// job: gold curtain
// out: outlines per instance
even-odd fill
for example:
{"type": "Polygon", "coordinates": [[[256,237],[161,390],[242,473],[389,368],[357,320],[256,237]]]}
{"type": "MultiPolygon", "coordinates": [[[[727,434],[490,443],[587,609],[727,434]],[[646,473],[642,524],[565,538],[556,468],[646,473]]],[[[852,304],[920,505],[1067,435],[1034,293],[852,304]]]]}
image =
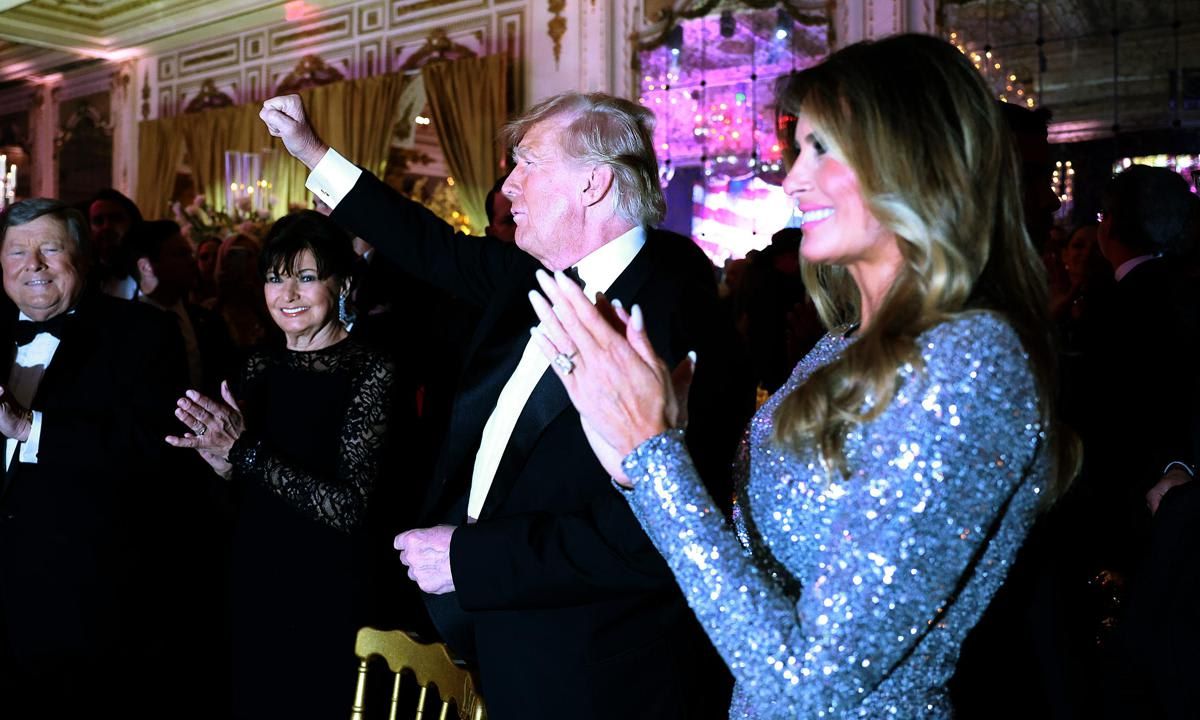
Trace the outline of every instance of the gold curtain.
{"type": "Polygon", "coordinates": [[[498,145],[498,131],[507,119],[507,59],[502,53],[484,57],[432,63],[423,67],[422,74],[435,129],[452,175],[459,201],[474,227],[482,228],[486,222],[485,197],[500,173],[500,162],[506,150],[498,145]]]}
{"type": "Polygon", "coordinates": [[[141,122],[139,126],[139,145],[138,186],[135,195],[137,204],[146,219],[162,219],[172,217],[169,207],[179,165],[184,154],[184,140],[177,127],[176,118],[167,118],[162,120],[141,122]]]}
{"type": "MultiPolygon", "coordinates": [[[[140,161],[138,197],[141,208],[165,207],[174,186],[175,172],[185,145],[189,155],[197,192],[204,195],[210,208],[226,212],[224,165],[224,151],[265,152],[263,174],[273,182],[273,194],[277,199],[272,213],[275,218],[287,213],[290,206],[310,207],[308,192],[303,185],[309,171],[286,152],[279,140],[270,136],[258,116],[262,104],[247,104],[140,123],[140,161]],[[162,182],[169,169],[170,180],[162,182]],[[149,173],[147,169],[168,168],[149,173]]],[[[325,142],[353,161],[382,176],[386,162],[399,100],[410,77],[398,73],[349,81],[344,81],[308,89],[300,93],[311,121],[325,142]]]]}
{"type": "MultiPolygon", "coordinates": [[[[178,117],[179,127],[187,147],[197,192],[205,196],[208,206],[219,211],[230,212],[226,200],[224,166],[224,151],[229,150],[260,152],[272,146],[272,139],[258,117],[259,107],[253,103],[239,106],[217,109],[178,117]]],[[[286,198],[277,182],[273,193],[280,198],[273,214],[277,217],[287,212],[286,198]]]]}

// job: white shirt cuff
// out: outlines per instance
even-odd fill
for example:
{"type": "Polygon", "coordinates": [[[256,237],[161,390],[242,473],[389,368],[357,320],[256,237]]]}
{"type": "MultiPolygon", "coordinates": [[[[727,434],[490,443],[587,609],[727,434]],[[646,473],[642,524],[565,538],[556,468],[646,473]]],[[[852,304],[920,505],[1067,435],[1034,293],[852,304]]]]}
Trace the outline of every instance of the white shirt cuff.
{"type": "Polygon", "coordinates": [[[334,150],[330,148],[308,176],[305,186],[331,208],[335,208],[354,186],[363,170],[347,160],[334,150]]]}
{"type": "Polygon", "coordinates": [[[40,444],[40,438],[43,422],[43,412],[34,410],[32,413],[32,421],[28,439],[20,445],[20,455],[19,459],[21,463],[36,464],[38,459],[37,457],[40,444]]]}

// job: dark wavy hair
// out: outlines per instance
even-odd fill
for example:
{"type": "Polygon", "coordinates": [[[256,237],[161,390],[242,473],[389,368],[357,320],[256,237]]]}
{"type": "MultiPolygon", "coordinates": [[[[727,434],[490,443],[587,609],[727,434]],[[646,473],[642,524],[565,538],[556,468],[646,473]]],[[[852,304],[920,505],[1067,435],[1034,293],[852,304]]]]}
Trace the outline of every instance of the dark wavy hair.
{"type": "Polygon", "coordinates": [[[316,262],[318,275],[321,279],[334,277],[338,284],[352,278],[357,256],[353,249],[351,237],[336,223],[320,213],[309,209],[287,215],[274,223],[264,239],[259,264],[260,275],[264,281],[270,273],[291,274],[299,255],[306,250],[311,251],[316,262]]]}

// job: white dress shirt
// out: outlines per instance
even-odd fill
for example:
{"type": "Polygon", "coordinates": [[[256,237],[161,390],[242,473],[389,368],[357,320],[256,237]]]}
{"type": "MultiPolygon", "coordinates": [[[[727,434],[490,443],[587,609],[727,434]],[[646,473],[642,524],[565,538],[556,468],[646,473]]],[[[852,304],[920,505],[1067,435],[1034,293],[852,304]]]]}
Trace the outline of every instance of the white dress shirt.
{"type": "Polygon", "coordinates": [[[330,148],[307,178],[305,186],[333,210],[352,189],[362,172],[360,168],[347,160],[334,150],[330,148]]]}
{"type": "MultiPolygon", "coordinates": [[[[494,479],[495,473],[517,422],[534,388],[548,368],[549,362],[531,339],[527,344],[518,365],[499,395],[497,403],[485,425],[473,469],[467,514],[470,522],[478,518],[494,479]]],[[[632,261],[645,243],[645,229],[639,226],[600,247],[579,261],[575,267],[583,281],[585,294],[593,298],[596,292],[605,292],[632,261]]],[[[352,189],[362,171],[331,148],[315,167],[306,180],[306,187],[332,208],[336,207],[352,189]]]]}
{"type": "MultiPolygon", "coordinates": [[[[549,366],[549,362],[532,338],[527,344],[518,366],[499,395],[496,406],[485,425],[473,470],[467,513],[469,519],[478,518],[486,499],[500,461],[507,446],[516,423],[533,390],[549,366]]],[[[645,230],[638,226],[589,254],[575,266],[584,284],[584,293],[594,301],[595,292],[606,292],[613,282],[630,263],[645,243],[645,230]]]]}
{"type": "MultiPolygon", "coordinates": [[[[13,366],[9,377],[7,390],[21,406],[28,408],[35,396],[41,381],[60,343],[60,339],[49,333],[38,333],[30,343],[18,347],[13,366]]],[[[12,438],[6,439],[6,469],[10,466],[19,444],[20,446],[19,462],[37,464],[42,424],[42,412],[34,410],[32,414],[32,422],[28,439],[22,443],[12,438]]],[[[28,321],[32,319],[20,312],[18,319],[28,321]]]]}

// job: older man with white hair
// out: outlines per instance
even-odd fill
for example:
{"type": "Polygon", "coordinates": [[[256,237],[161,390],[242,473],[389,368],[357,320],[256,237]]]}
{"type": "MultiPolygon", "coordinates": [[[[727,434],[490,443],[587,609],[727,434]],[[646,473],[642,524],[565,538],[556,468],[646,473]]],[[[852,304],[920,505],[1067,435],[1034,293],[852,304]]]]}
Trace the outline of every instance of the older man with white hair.
{"type": "Polygon", "coordinates": [[[711,461],[712,480],[720,486],[740,427],[732,413],[708,410],[728,387],[713,272],[707,258],[686,238],[650,228],[666,211],[652,145],[653,115],[640,105],[608,95],[567,93],[543,101],[502,130],[517,163],[503,186],[516,226],[516,246],[462,236],[417,203],[407,201],[325,145],[310,126],[298,96],[268,99],[260,116],[293,154],[312,170],[307,186],[334,209],[332,216],[409,271],[481,308],[484,314],[468,350],[458,396],[425,504],[424,527],[399,534],[394,545],[424,593],[435,624],[455,650],[478,664],[489,715],[494,718],[702,718],[723,716],[729,685],[726,673],[673,585],[670,573],[589,448],[581,422],[554,372],[571,373],[575,359],[565,354],[548,363],[530,338],[537,322],[528,298],[538,269],[571,273],[590,295],[601,292],[639,313],[660,353],[671,363],[686,362],[690,350],[700,357],[692,393],[692,444],[711,461]],[[704,419],[723,419],[721,427],[704,427],[704,419]]]}
{"type": "MultiPolygon", "coordinates": [[[[187,382],[183,347],[172,319],[154,308],[103,295],[89,282],[89,233],[83,215],[58,200],[30,199],[11,205],[0,218],[0,270],[10,310],[0,314],[0,344],[6,364],[0,366],[0,430],[5,472],[0,481],[0,717],[81,717],[87,714],[153,717],[179,676],[208,682],[192,659],[202,654],[190,627],[162,632],[168,621],[194,612],[196,562],[190,522],[203,488],[183,475],[161,438],[172,429],[174,401],[187,382]],[[189,642],[189,656],[180,665],[166,644],[189,642]]],[[[202,710],[185,709],[185,717],[201,716],[202,710]]]]}

